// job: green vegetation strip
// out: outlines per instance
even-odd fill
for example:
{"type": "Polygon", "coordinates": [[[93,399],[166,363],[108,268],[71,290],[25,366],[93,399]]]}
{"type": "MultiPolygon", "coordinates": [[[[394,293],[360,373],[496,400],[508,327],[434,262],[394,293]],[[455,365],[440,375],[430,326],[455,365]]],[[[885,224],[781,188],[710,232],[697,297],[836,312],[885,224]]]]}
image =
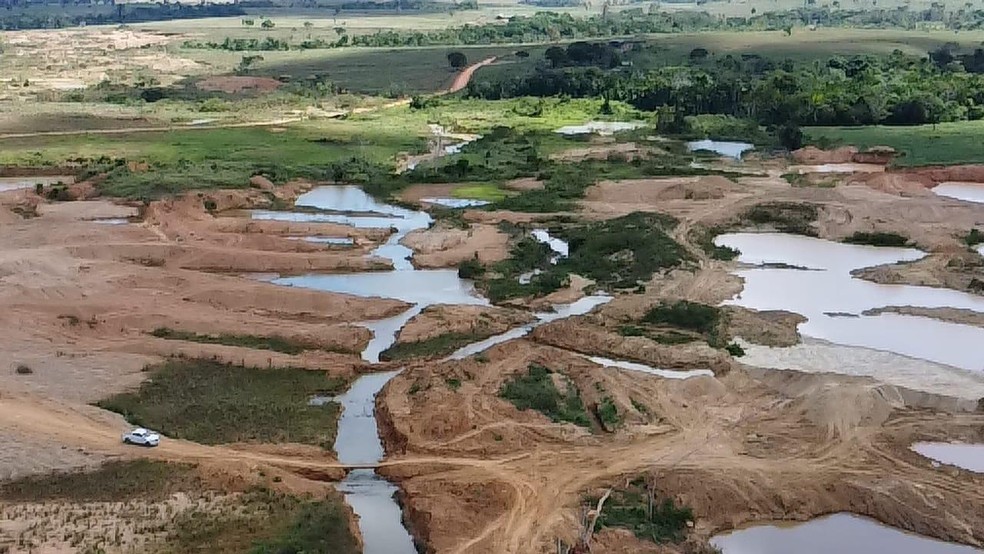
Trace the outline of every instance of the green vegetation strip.
{"type": "Polygon", "coordinates": [[[509,259],[481,268],[473,261],[468,261],[459,266],[459,275],[480,279],[479,284],[493,303],[515,298],[548,294],[566,285],[570,273],[593,279],[599,286],[615,288],[634,288],[641,282],[650,279],[654,273],[678,266],[691,258],[690,254],[668,234],[677,224],[674,218],[661,214],[636,212],[625,216],[604,221],[571,225],[559,229],[555,232],[569,243],[569,255],[551,263],[553,255],[548,246],[529,237],[524,237],[513,245],[509,259]],[[525,284],[518,281],[521,275],[537,272],[525,284]]]}
{"type": "Polygon", "coordinates": [[[851,244],[868,245],[882,247],[903,247],[910,243],[908,237],[896,233],[888,232],[856,232],[844,239],[844,242],[851,244]]]}
{"type": "Polygon", "coordinates": [[[584,427],[591,427],[589,416],[580,397],[580,392],[573,383],[568,383],[565,390],[561,392],[554,383],[553,371],[541,365],[530,364],[526,374],[521,374],[504,383],[500,391],[500,396],[514,404],[517,409],[538,411],[555,422],[569,422],[584,427]]]}
{"type": "Polygon", "coordinates": [[[290,368],[262,369],[232,366],[211,361],[178,359],[148,368],[149,377],[136,392],[115,395],[98,403],[100,407],[120,413],[131,423],[160,431],[168,436],[208,444],[248,441],[271,443],[291,442],[311,444],[331,449],[335,436],[339,409],[336,403],[319,406],[308,406],[311,396],[337,394],[345,388],[346,381],[339,378],[328,378],[324,372],[290,368]]]}
{"type": "Polygon", "coordinates": [[[767,202],[750,207],[744,214],[744,219],[754,224],[771,226],[780,232],[810,236],[816,236],[816,232],[812,227],[812,223],[818,218],[818,207],[812,204],[804,204],[789,202],[767,202]]]}
{"type": "Polygon", "coordinates": [[[94,470],[31,476],[0,484],[0,500],[11,502],[40,502],[59,501],[86,502],[113,502],[139,499],[148,501],[163,500],[175,492],[200,489],[202,485],[195,473],[193,465],[140,459],[125,461],[110,461],[94,470]]]}
{"type": "MultiPolygon", "coordinates": [[[[659,500],[642,479],[636,479],[626,488],[613,490],[603,507],[595,526],[596,531],[608,527],[627,529],[640,539],[660,543],[677,543],[683,541],[686,535],[687,523],[694,520],[692,509],[684,506],[677,506],[671,498],[659,500]]],[[[593,508],[599,499],[589,499],[590,504],[593,508]]]]}
{"type": "Polygon", "coordinates": [[[428,339],[412,342],[398,343],[380,353],[380,359],[386,361],[395,361],[416,358],[432,358],[444,356],[453,352],[459,348],[468,344],[482,340],[494,334],[490,332],[484,333],[479,332],[465,333],[452,332],[443,334],[428,339]]]}
{"type": "MultiPolygon", "coordinates": [[[[274,351],[294,355],[299,354],[307,350],[326,350],[316,346],[279,336],[265,336],[228,334],[210,335],[176,330],[165,327],[154,329],[151,334],[156,337],[165,339],[231,346],[274,351]]],[[[342,353],[354,353],[352,351],[341,349],[328,350],[342,353]]]]}

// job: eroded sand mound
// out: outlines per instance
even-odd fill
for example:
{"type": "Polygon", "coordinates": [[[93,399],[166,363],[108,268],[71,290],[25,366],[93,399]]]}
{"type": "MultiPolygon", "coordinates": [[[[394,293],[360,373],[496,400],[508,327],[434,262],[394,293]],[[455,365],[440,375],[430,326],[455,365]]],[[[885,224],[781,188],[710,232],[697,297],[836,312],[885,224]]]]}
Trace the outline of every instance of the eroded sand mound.
{"type": "Polygon", "coordinates": [[[507,256],[509,236],[492,225],[477,225],[467,229],[449,228],[442,226],[410,232],[400,243],[415,250],[414,263],[417,267],[436,268],[454,266],[463,261],[477,257],[481,262],[486,263],[502,260],[507,256]]]}
{"type": "Polygon", "coordinates": [[[587,189],[585,196],[585,201],[618,204],[634,204],[638,205],[653,204],[668,200],[698,200],[719,199],[730,193],[737,193],[743,190],[741,186],[722,176],[702,176],[696,177],[657,179],[638,179],[615,181],[603,181],[587,189]]]}
{"type": "Polygon", "coordinates": [[[854,155],[858,153],[858,148],[851,146],[837,148],[833,150],[823,150],[810,145],[792,152],[792,156],[798,163],[807,164],[816,164],[847,163],[852,162],[854,155]]]}
{"type": "Polygon", "coordinates": [[[456,305],[436,305],[428,307],[421,313],[413,318],[399,331],[398,342],[418,342],[449,333],[480,333],[484,335],[498,334],[532,321],[532,316],[527,312],[495,307],[456,305]]]}

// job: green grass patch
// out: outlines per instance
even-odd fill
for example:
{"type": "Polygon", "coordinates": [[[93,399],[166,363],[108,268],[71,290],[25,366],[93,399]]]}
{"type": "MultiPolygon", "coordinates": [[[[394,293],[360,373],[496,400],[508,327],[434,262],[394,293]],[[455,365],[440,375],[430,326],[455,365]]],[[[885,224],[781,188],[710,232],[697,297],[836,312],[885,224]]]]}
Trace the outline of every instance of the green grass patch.
{"type": "Polygon", "coordinates": [[[530,364],[526,374],[517,375],[504,384],[500,390],[500,396],[514,404],[518,410],[536,410],[556,422],[569,422],[584,427],[590,427],[590,419],[581,399],[580,392],[574,384],[568,383],[564,392],[560,391],[554,383],[552,370],[540,365],[530,364]]]}
{"type": "Polygon", "coordinates": [[[843,242],[851,244],[868,245],[882,247],[901,247],[906,246],[909,242],[908,237],[896,233],[888,232],[856,232],[845,238],[843,242]]]}
{"type": "Polygon", "coordinates": [[[918,166],[940,164],[945,165],[979,163],[984,162],[984,151],[979,142],[980,136],[984,135],[984,120],[913,126],[818,127],[803,129],[810,142],[817,144],[837,144],[852,145],[862,149],[878,146],[889,146],[901,153],[893,163],[899,166],[918,166]]]}
{"type": "Polygon", "coordinates": [[[380,359],[386,361],[396,361],[417,358],[433,358],[445,356],[466,345],[486,338],[493,334],[480,332],[464,333],[451,332],[420,341],[402,343],[398,343],[383,351],[380,355],[380,359]]]}
{"type": "Polygon", "coordinates": [[[622,417],[613,399],[605,396],[598,405],[596,410],[598,418],[606,429],[612,430],[619,426],[622,422],[622,417]]]}
{"type": "Polygon", "coordinates": [[[452,192],[452,196],[456,198],[480,200],[494,202],[504,199],[508,196],[507,192],[494,184],[475,184],[455,188],[452,192]]]}
{"type": "Polygon", "coordinates": [[[82,502],[114,502],[140,499],[150,501],[163,500],[175,492],[200,489],[202,484],[194,471],[194,465],[143,459],[110,461],[93,470],[30,476],[0,484],[0,500],[11,502],[44,502],[59,501],[82,502]]]}
{"type": "Polygon", "coordinates": [[[479,285],[491,301],[498,302],[514,298],[545,295],[568,285],[570,273],[593,279],[600,286],[612,288],[635,288],[639,282],[649,280],[654,273],[678,266],[691,257],[684,247],[671,238],[668,232],[678,224],[672,217],[650,212],[635,212],[628,215],[604,221],[567,225],[554,230],[555,234],[567,240],[570,254],[551,263],[554,254],[547,245],[525,236],[513,245],[509,259],[490,265],[483,274],[470,273],[483,278],[479,285]],[[518,279],[525,274],[529,281],[523,284],[518,279]]]}
{"type": "Polygon", "coordinates": [[[625,216],[561,230],[560,235],[569,242],[569,256],[560,260],[556,266],[560,270],[584,276],[594,280],[599,284],[615,287],[635,287],[640,282],[649,280],[654,273],[678,266],[684,261],[690,259],[690,254],[668,234],[678,224],[675,219],[666,215],[648,212],[635,212],[625,216]]]}
{"type": "Polygon", "coordinates": [[[664,302],[647,311],[643,318],[644,322],[652,324],[669,326],[705,334],[710,334],[714,332],[721,319],[721,311],[718,307],[682,300],[671,303],[664,302]]]}
{"type": "Polygon", "coordinates": [[[260,369],[234,366],[211,361],[178,359],[148,368],[149,377],[136,392],[118,394],[99,402],[98,406],[122,414],[130,423],[160,431],[168,436],[208,444],[215,444],[247,441],[269,443],[296,442],[331,448],[335,437],[339,406],[333,402],[319,407],[307,405],[311,396],[336,394],[342,391],[347,383],[343,378],[329,378],[324,372],[290,368],[260,369]]]}
{"type": "MultiPolygon", "coordinates": [[[[660,501],[654,497],[654,493],[639,480],[635,480],[626,488],[613,490],[596,522],[595,531],[608,527],[626,529],[630,531],[638,538],[660,544],[681,542],[686,537],[687,523],[694,520],[692,510],[688,507],[676,505],[672,499],[666,498],[660,501]]],[[[597,499],[588,499],[593,508],[597,503],[597,499]]]]}
{"type": "Polygon", "coordinates": [[[353,554],[363,551],[352,533],[347,514],[340,500],[322,500],[299,503],[292,512],[290,522],[277,537],[257,542],[249,549],[249,554],[278,554],[293,553],[316,554],[353,554]]]}
{"type": "Polygon", "coordinates": [[[340,498],[335,497],[319,500],[297,497],[263,488],[254,488],[242,494],[232,509],[206,510],[195,507],[184,510],[173,519],[164,548],[160,552],[179,554],[193,553],[240,554],[246,552],[253,554],[268,554],[290,552],[334,554],[357,554],[360,550],[348,524],[348,518],[340,498]]]}
{"type": "Polygon", "coordinates": [[[744,219],[754,224],[771,226],[780,232],[810,236],[816,236],[816,232],[812,227],[812,223],[818,218],[818,207],[812,204],[804,204],[789,202],[767,202],[750,207],[744,214],[744,219]]]}
{"type": "Polygon", "coordinates": [[[210,344],[217,344],[222,345],[274,351],[294,355],[299,354],[307,350],[316,350],[320,348],[279,336],[267,336],[226,334],[212,335],[195,333],[171,329],[166,327],[154,329],[151,334],[156,337],[171,340],[178,340],[210,344]]]}

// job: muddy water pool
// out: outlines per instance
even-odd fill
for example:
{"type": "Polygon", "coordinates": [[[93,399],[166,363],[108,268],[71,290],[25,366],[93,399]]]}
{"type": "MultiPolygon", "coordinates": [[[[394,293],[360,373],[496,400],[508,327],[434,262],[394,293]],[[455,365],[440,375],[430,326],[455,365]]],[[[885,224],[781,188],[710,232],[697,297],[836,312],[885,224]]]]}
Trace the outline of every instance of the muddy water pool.
{"type": "Polygon", "coordinates": [[[756,526],[719,535],[711,539],[711,543],[725,554],[896,554],[980,554],[984,551],[967,546],[944,542],[908,533],[853,514],[840,513],[799,524],[767,525],[756,526]]]}
{"type": "Polygon", "coordinates": [[[937,462],[952,465],[978,473],[984,473],[984,444],[941,443],[931,442],[915,443],[911,448],[921,455],[937,462]]]}
{"type": "Polygon", "coordinates": [[[759,310],[785,310],[798,313],[809,319],[798,327],[802,335],[838,344],[882,350],[976,372],[984,372],[984,358],[980,354],[980,345],[984,344],[984,329],[929,318],[888,313],[877,315],[862,315],[865,311],[886,306],[951,307],[984,312],[984,297],[948,289],[903,285],[879,284],[852,277],[853,270],[882,264],[917,260],[925,256],[921,251],[905,248],[883,248],[844,244],[814,238],[774,233],[737,233],[718,236],[715,244],[737,248],[741,253],[737,261],[761,266],[739,269],[734,273],[744,280],[743,290],[727,303],[759,310]],[[784,264],[779,269],[768,264],[784,264]]]}
{"type": "Polygon", "coordinates": [[[984,203],[984,183],[950,182],[944,182],[931,189],[936,195],[977,203],[984,203]]]}
{"type": "Polygon", "coordinates": [[[722,156],[729,157],[740,160],[744,152],[754,149],[754,145],[742,142],[720,141],[705,139],[706,140],[692,141],[687,143],[688,150],[692,152],[705,151],[713,152],[722,156]]]}

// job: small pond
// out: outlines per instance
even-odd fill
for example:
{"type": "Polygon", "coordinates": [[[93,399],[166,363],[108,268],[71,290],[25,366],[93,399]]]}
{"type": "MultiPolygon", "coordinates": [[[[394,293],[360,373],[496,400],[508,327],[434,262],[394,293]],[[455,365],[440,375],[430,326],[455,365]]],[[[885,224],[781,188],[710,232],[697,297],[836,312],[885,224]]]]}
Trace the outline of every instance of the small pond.
{"type": "Polygon", "coordinates": [[[692,152],[707,151],[713,152],[723,156],[740,160],[744,152],[754,149],[754,145],[742,142],[718,141],[705,139],[703,140],[687,142],[687,149],[692,152]]]}
{"type": "Polygon", "coordinates": [[[34,188],[38,183],[47,186],[57,184],[71,184],[75,182],[74,176],[64,175],[62,176],[43,176],[21,177],[0,177],[0,192],[4,192],[21,189],[34,188]]]}
{"type": "Polygon", "coordinates": [[[454,209],[485,206],[491,203],[491,202],[483,200],[459,198],[422,198],[420,202],[429,204],[438,205],[454,209]]]}
{"type": "Polygon", "coordinates": [[[984,473],[984,444],[942,443],[924,442],[914,444],[911,449],[923,456],[939,462],[959,467],[978,473],[984,473]]]}
{"type": "Polygon", "coordinates": [[[560,127],[554,131],[558,134],[568,135],[593,134],[606,135],[611,135],[620,132],[632,130],[644,127],[646,125],[644,122],[590,121],[580,125],[572,125],[560,127]]]}
{"type": "Polygon", "coordinates": [[[975,203],[984,203],[984,183],[954,182],[944,182],[931,189],[937,195],[975,203]]]}
{"type": "Polygon", "coordinates": [[[949,543],[908,533],[853,514],[841,513],[797,524],[765,525],[756,526],[719,535],[711,539],[711,543],[725,554],[974,554],[980,554],[984,551],[967,546],[949,543]]]}
{"type": "Polygon", "coordinates": [[[738,260],[747,264],[781,264],[810,270],[768,267],[746,268],[734,272],[745,281],[743,290],[727,303],[759,310],[785,310],[801,314],[809,319],[798,328],[803,335],[839,344],[882,350],[977,372],[984,372],[984,360],[978,348],[984,343],[984,328],[951,323],[929,318],[886,313],[878,315],[864,315],[865,311],[888,306],[951,307],[984,312],[984,297],[948,289],[917,286],[877,284],[851,276],[853,270],[882,264],[921,259],[925,253],[909,248],[882,248],[838,243],[814,238],[776,233],[737,233],[721,235],[715,239],[715,244],[737,248],[741,253],[738,260]]]}

